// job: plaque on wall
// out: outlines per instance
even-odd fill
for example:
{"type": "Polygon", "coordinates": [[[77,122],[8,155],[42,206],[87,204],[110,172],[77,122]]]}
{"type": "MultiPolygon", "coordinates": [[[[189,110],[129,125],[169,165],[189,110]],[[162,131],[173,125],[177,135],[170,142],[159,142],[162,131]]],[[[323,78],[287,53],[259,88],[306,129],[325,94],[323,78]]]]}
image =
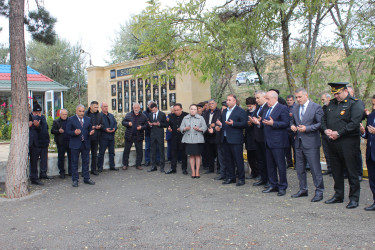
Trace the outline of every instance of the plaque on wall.
{"type": "Polygon", "coordinates": [[[122,99],[119,99],[118,102],[119,103],[118,106],[118,112],[121,113],[123,112],[122,101],[122,99]]]}
{"type": "Polygon", "coordinates": [[[138,89],[143,89],[143,82],[142,78],[139,78],[138,81],[138,89]]]}
{"type": "Polygon", "coordinates": [[[143,101],[139,101],[140,109],[142,112],[144,110],[144,106],[143,101]]]}
{"type": "Polygon", "coordinates": [[[110,73],[110,78],[112,79],[116,78],[116,70],[111,70],[110,73]]]}
{"type": "Polygon", "coordinates": [[[143,91],[144,90],[140,89],[138,91],[138,102],[141,101],[143,101],[143,91]]]}
{"type": "Polygon", "coordinates": [[[163,99],[167,99],[167,86],[166,85],[162,85],[161,88],[161,98],[163,99]]]}
{"type": "Polygon", "coordinates": [[[131,102],[136,102],[136,92],[137,91],[133,90],[131,92],[131,102]]]}
{"type": "Polygon", "coordinates": [[[176,104],[176,94],[175,93],[171,93],[170,95],[169,93],[170,101],[169,99],[170,106],[172,106],[176,104]]]}
{"type": "Polygon", "coordinates": [[[116,84],[112,84],[111,87],[111,94],[112,96],[116,96],[116,84]]]}
{"type": "Polygon", "coordinates": [[[150,89],[146,89],[146,102],[147,104],[149,100],[150,102],[151,98],[151,90],[150,89]]]}
{"type": "Polygon", "coordinates": [[[145,82],[145,87],[146,91],[147,89],[151,89],[151,86],[150,79],[146,79],[145,82]]]}
{"type": "Polygon", "coordinates": [[[125,112],[129,112],[129,103],[127,100],[125,103],[125,112]]]}
{"type": "Polygon", "coordinates": [[[174,77],[172,78],[170,78],[169,81],[169,90],[175,90],[176,88],[176,82],[174,77]]]}
{"type": "Polygon", "coordinates": [[[168,109],[167,105],[167,101],[166,98],[164,99],[162,99],[161,108],[163,110],[167,110],[168,109]]]}
{"type": "Polygon", "coordinates": [[[129,80],[125,80],[124,83],[124,87],[125,89],[129,89],[129,80]]]}
{"type": "Polygon", "coordinates": [[[116,110],[116,99],[112,99],[112,110],[116,110]]]}
{"type": "Polygon", "coordinates": [[[122,89],[122,81],[118,81],[117,83],[117,87],[119,92],[123,92],[121,91],[122,89]]]}
{"type": "Polygon", "coordinates": [[[131,90],[133,91],[134,90],[135,92],[136,88],[136,84],[135,80],[130,80],[131,84],[131,90]]]}
{"type": "Polygon", "coordinates": [[[153,100],[156,102],[158,102],[159,98],[159,86],[157,85],[153,85],[153,100]]]}
{"type": "Polygon", "coordinates": [[[127,101],[128,103],[129,99],[129,90],[126,89],[124,92],[124,97],[125,101],[127,101]]]}

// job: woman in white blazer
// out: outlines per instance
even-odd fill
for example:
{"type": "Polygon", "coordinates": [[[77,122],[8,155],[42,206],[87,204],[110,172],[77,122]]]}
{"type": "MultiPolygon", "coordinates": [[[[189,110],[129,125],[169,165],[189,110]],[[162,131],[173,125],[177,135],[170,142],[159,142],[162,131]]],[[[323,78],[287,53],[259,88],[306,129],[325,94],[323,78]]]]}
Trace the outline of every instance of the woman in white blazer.
{"type": "Polygon", "coordinates": [[[197,114],[197,105],[193,104],[190,107],[190,115],[185,116],[180,126],[180,130],[183,134],[182,143],[185,143],[186,154],[189,155],[189,160],[192,171],[192,178],[200,178],[199,170],[201,162],[201,155],[204,149],[204,137],[203,135],[207,128],[204,118],[201,115],[197,114]]]}

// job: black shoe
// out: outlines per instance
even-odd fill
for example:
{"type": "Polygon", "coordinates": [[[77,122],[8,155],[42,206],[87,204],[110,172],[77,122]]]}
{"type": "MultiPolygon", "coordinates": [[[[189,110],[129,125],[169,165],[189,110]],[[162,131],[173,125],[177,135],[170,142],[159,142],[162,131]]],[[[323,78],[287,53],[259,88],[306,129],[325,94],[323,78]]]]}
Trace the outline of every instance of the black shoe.
{"type": "Polygon", "coordinates": [[[245,185],[245,181],[241,180],[237,182],[236,186],[241,186],[245,185]]]}
{"type": "Polygon", "coordinates": [[[292,195],[291,198],[297,198],[301,197],[308,196],[308,191],[299,190],[297,193],[292,195]]]}
{"type": "Polygon", "coordinates": [[[277,196],[284,196],[286,194],[286,190],[279,190],[279,193],[278,191],[277,196]]]}
{"type": "Polygon", "coordinates": [[[172,174],[176,173],[176,170],[171,170],[173,169],[170,170],[164,173],[167,174],[172,174]]]}
{"type": "Polygon", "coordinates": [[[274,187],[269,187],[269,188],[262,191],[263,193],[278,192],[279,191],[277,187],[273,188],[274,187]]]}
{"type": "Polygon", "coordinates": [[[204,174],[209,174],[214,173],[214,170],[207,170],[207,172],[206,170],[204,174]]]}
{"type": "Polygon", "coordinates": [[[99,170],[96,172],[101,173],[103,172],[103,169],[97,169],[99,170]]]}
{"type": "Polygon", "coordinates": [[[60,174],[59,177],[61,179],[65,179],[65,174],[60,174]]]}
{"type": "Polygon", "coordinates": [[[226,180],[221,184],[227,184],[236,183],[236,182],[235,178],[234,180],[228,179],[226,180]]]}
{"type": "Polygon", "coordinates": [[[100,174],[96,171],[94,170],[90,172],[92,173],[90,174],[97,176],[100,174]]]}
{"type": "Polygon", "coordinates": [[[226,178],[219,176],[217,177],[215,177],[214,180],[224,180],[226,178]]]}
{"type": "Polygon", "coordinates": [[[265,189],[266,187],[266,189],[272,186],[270,184],[268,181],[264,186],[265,189]]]}
{"type": "Polygon", "coordinates": [[[163,167],[162,169],[161,167],[160,172],[165,173],[165,171],[163,167]]]}
{"type": "Polygon", "coordinates": [[[247,178],[246,176],[246,179],[256,179],[257,177],[257,176],[251,174],[251,176],[250,174],[247,178]]]}
{"type": "Polygon", "coordinates": [[[114,167],[113,168],[109,168],[109,170],[114,171],[118,171],[120,170],[114,167]]]}
{"type": "Polygon", "coordinates": [[[322,200],[323,199],[323,195],[316,195],[312,198],[311,202],[318,202],[322,200]]]}
{"type": "Polygon", "coordinates": [[[32,179],[31,184],[37,185],[41,185],[41,186],[45,184],[42,182],[38,179],[39,180],[33,180],[32,179]]]}
{"type": "Polygon", "coordinates": [[[252,184],[254,185],[252,186],[259,186],[264,185],[267,183],[265,181],[261,180],[252,184]]]}
{"type": "Polygon", "coordinates": [[[159,166],[160,166],[160,162],[156,162],[156,165],[159,166]]]}
{"type": "Polygon", "coordinates": [[[46,175],[42,175],[41,177],[40,175],[40,179],[54,179],[54,177],[46,175]]]}
{"type": "Polygon", "coordinates": [[[343,203],[343,199],[335,198],[337,197],[332,197],[332,198],[326,201],[325,200],[325,204],[330,204],[339,203],[343,203]]]}
{"type": "Polygon", "coordinates": [[[332,173],[331,170],[328,170],[323,173],[321,174],[324,175],[330,175],[332,173]]]}
{"type": "Polygon", "coordinates": [[[191,176],[191,178],[196,178],[196,176],[191,176]]]}
{"type": "Polygon", "coordinates": [[[194,177],[199,179],[200,177],[201,176],[196,176],[194,177]]]}
{"type": "Polygon", "coordinates": [[[146,172],[150,172],[157,171],[157,167],[153,167],[146,172]]]}
{"type": "Polygon", "coordinates": [[[74,187],[78,187],[78,181],[73,181],[72,186],[74,187]]]}
{"type": "Polygon", "coordinates": [[[91,185],[95,185],[95,182],[90,179],[86,180],[84,180],[84,183],[87,184],[91,185]]]}
{"type": "Polygon", "coordinates": [[[146,162],[145,161],[144,166],[150,166],[151,165],[150,162],[146,162]]]}
{"type": "Polygon", "coordinates": [[[374,202],[371,206],[364,208],[365,211],[375,211],[375,204],[374,202]]]}
{"type": "Polygon", "coordinates": [[[187,175],[188,174],[187,170],[183,170],[183,172],[181,172],[185,175],[187,175]]]}
{"type": "Polygon", "coordinates": [[[358,207],[358,202],[356,201],[351,200],[346,207],[348,209],[352,209],[358,207]]]}

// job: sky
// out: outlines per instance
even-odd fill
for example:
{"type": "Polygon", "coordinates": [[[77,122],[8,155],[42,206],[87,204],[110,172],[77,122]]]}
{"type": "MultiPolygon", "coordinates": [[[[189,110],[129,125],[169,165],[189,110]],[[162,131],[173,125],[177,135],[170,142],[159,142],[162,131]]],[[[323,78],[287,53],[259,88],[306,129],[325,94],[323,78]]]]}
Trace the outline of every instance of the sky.
{"type": "MultiPolygon", "coordinates": [[[[115,37],[116,33],[120,28],[120,25],[125,23],[131,15],[139,14],[147,5],[145,0],[108,0],[104,1],[94,0],[41,0],[44,4],[45,8],[49,11],[51,15],[57,18],[55,29],[60,38],[66,39],[73,45],[77,43],[82,44],[82,49],[91,54],[92,64],[96,66],[105,66],[109,58],[109,51],[111,48],[112,41],[115,37]]],[[[9,44],[9,24],[6,18],[0,16],[0,25],[3,29],[0,33],[0,43],[9,44]]],[[[163,6],[173,6],[175,1],[171,0],[161,0],[163,6]]],[[[35,9],[31,5],[36,1],[32,0],[28,0],[30,6],[26,6],[25,11],[35,9]]],[[[32,39],[25,30],[26,43],[32,39]]]]}

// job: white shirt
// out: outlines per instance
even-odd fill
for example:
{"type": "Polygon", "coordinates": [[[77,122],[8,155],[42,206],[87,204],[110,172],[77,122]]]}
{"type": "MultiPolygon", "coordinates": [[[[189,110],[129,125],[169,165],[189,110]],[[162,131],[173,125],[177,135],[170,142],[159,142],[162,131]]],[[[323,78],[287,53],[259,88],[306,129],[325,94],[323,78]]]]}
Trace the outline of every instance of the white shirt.
{"type": "Polygon", "coordinates": [[[82,116],[82,119],[78,117],[80,116],[76,115],[79,121],[83,121],[81,122],[84,123],[84,118],[82,116]]]}
{"type": "Polygon", "coordinates": [[[307,100],[305,104],[301,105],[300,105],[299,110],[299,114],[300,120],[302,120],[301,117],[302,107],[303,105],[304,115],[306,113],[306,109],[309,103],[309,100],[307,100]]]}
{"type": "MultiPolygon", "coordinates": [[[[272,112],[277,104],[278,104],[278,101],[271,107],[268,108],[271,109],[270,114],[269,112],[268,116],[271,116],[272,112]]],[[[267,112],[268,112],[268,111],[267,110],[267,112]]]]}
{"type": "MultiPolygon", "coordinates": [[[[226,116],[226,121],[228,121],[228,120],[230,116],[230,115],[234,109],[237,105],[235,105],[231,110],[228,106],[226,116]]],[[[224,136],[226,136],[226,130],[224,130],[224,136]]]]}

